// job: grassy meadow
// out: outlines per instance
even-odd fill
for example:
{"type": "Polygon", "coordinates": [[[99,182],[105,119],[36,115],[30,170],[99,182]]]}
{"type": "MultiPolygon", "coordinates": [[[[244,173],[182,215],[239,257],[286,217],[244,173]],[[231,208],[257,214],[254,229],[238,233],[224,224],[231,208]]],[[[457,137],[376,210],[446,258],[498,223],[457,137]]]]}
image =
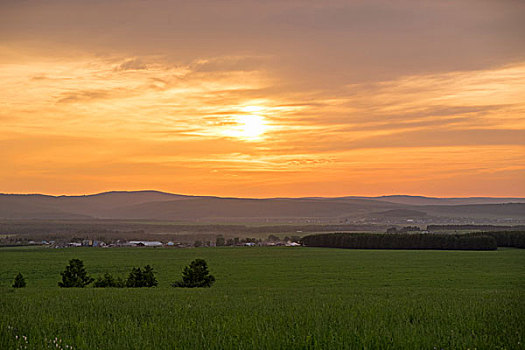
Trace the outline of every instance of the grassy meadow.
{"type": "Polygon", "coordinates": [[[240,247],[180,249],[154,248],[122,248],[108,249],[86,248],[53,249],[33,248],[0,248],[0,349],[71,349],[338,349],[342,348],[357,349],[524,349],[525,338],[525,250],[500,248],[496,251],[347,250],[322,248],[240,247]],[[81,258],[92,277],[106,272],[126,277],[131,267],[149,264],[157,271],[158,288],[122,289],[62,289],[57,286],[61,272],[71,258],[81,258]],[[180,278],[182,268],[195,258],[205,258],[217,282],[210,289],[177,289],[169,285],[180,278]],[[9,286],[18,271],[26,278],[27,288],[16,290],[9,286]]]}

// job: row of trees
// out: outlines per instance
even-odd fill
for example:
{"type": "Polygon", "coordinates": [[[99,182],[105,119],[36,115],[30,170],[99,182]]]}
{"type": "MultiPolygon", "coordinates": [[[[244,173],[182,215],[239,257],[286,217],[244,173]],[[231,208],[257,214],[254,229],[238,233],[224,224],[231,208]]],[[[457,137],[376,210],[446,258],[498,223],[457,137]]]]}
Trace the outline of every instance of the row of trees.
{"type": "MultiPolygon", "coordinates": [[[[66,288],[76,287],[81,288],[86,287],[94,281],[94,287],[101,288],[109,287],[120,288],[126,287],[131,288],[150,287],[154,287],[158,285],[154,270],[150,265],[146,265],[142,270],[140,267],[133,267],[126,280],[119,277],[115,278],[111,274],[106,273],[95,280],[89,276],[82,261],[78,259],[71,259],[69,264],[61,274],[63,280],[57,284],[61,287],[66,288]]],[[[176,282],[171,286],[188,288],[201,287],[210,287],[215,281],[215,277],[209,273],[206,261],[202,259],[196,259],[190,263],[190,265],[184,268],[182,275],[182,280],[176,282]]]]}
{"type": "Polygon", "coordinates": [[[404,233],[413,232],[417,232],[421,231],[420,227],[416,226],[406,226],[399,229],[396,227],[391,227],[386,230],[386,233],[391,234],[404,233]]]}
{"type": "Polygon", "coordinates": [[[485,236],[491,236],[496,240],[498,247],[508,247],[521,248],[525,248],[525,231],[491,231],[487,232],[483,232],[473,233],[470,235],[485,236]]]}
{"type": "Polygon", "coordinates": [[[216,243],[215,241],[216,246],[234,246],[239,244],[250,243],[259,243],[263,241],[261,239],[251,238],[241,238],[237,237],[229,239],[225,239],[223,235],[218,235],[216,238],[216,243]]]}
{"type": "Polygon", "coordinates": [[[486,235],[462,234],[464,235],[448,234],[385,234],[363,233],[333,233],[331,234],[319,234],[309,235],[302,238],[302,242],[304,246],[319,247],[348,248],[355,249],[426,249],[449,250],[497,250],[496,238],[486,235]]]}
{"type": "MultiPolygon", "coordinates": [[[[227,239],[222,235],[218,235],[216,238],[216,246],[233,246],[246,243],[259,243],[263,242],[263,239],[251,238],[242,238],[236,237],[231,239],[227,239]]],[[[295,235],[290,236],[286,236],[282,239],[275,235],[271,234],[267,237],[267,241],[271,242],[290,241],[299,242],[301,238],[295,235]]],[[[203,242],[197,241],[201,246],[203,242]]]]}

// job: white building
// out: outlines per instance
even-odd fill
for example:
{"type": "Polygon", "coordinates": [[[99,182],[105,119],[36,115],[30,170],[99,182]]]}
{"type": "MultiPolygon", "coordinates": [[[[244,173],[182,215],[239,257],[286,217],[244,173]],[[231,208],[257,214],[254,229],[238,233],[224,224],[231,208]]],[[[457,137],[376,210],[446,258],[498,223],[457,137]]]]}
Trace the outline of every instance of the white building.
{"type": "Polygon", "coordinates": [[[134,246],[141,246],[152,247],[156,247],[163,246],[162,242],[158,241],[129,241],[129,245],[130,244],[134,246]]]}

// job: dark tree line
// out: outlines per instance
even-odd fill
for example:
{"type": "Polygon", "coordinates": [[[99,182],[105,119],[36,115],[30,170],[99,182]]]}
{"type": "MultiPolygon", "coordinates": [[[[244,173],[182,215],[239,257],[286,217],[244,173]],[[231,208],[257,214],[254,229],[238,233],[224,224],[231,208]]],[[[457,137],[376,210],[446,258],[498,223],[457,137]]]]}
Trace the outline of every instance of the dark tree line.
{"type": "Polygon", "coordinates": [[[487,232],[483,232],[473,233],[470,235],[481,236],[491,236],[496,240],[498,247],[508,247],[521,248],[525,248],[525,231],[491,231],[487,232]]]}
{"type": "Polygon", "coordinates": [[[476,235],[466,234],[462,235],[452,234],[384,234],[362,233],[332,233],[330,234],[319,234],[309,235],[302,238],[302,244],[306,246],[315,247],[349,248],[352,249],[425,249],[448,250],[497,250],[497,243],[494,237],[487,235],[476,235]]]}

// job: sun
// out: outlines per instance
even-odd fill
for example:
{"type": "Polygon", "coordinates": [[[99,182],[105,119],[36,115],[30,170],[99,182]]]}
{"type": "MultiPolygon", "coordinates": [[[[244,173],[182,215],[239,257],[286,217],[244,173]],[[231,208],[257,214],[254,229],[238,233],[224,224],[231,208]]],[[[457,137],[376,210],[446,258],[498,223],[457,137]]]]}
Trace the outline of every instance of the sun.
{"type": "Polygon", "coordinates": [[[236,117],[237,119],[240,137],[247,139],[257,139],[261,137],[265,133],[268,128],[265,117],[258,115],[241,115],[236,117]]]}
{"type": "Polygon", "coordinates": [[[270,108],[258,105],[245,105],[237,107],[237,113],[230,115],[226,118],[223,119],[224,123],[221,127],[220,134],[227,137],[245,141],[258,141],[264,139],[267,132],[275,128],[269,120],[268,115],[272,114],[270,108]]]}
{"type": "Polygon", "coordinates": [[[231,116],[231,124],[221,132],[224,136],[236,138],[245,141],[257,141],[263,138],[265,133],[270,129],[267,118],[259,114],[241,114],[237,115],[231,116]]]}

